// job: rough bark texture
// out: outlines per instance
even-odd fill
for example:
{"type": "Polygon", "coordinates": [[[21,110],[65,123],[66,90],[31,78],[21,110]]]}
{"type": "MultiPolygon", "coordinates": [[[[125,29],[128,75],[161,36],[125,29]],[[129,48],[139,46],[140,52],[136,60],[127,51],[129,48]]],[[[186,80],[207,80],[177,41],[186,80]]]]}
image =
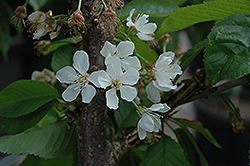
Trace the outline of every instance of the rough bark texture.
{"type": "MultiPolygon", "coordinates": [[[[109,165],[107,162],[110,152],[110,144],[107,143],[105,136],[106,115],[107,113],[106,103],[104,95],[98,88],[96,94],[91,103],[82,105],[82,110],[77,118],[76,125],[76,131],[78,135],[78,165],[83,166],[87,165],[90,166],[94,166],[109,165]]],[[[82,2],[82,12],[85,19],[86,32],[82,35],[83,39],[82,48],[87,52],[89,56],[90,66],[89,73],[101,69],[105,69],[104,62],[104,57],[100,55],[100,51],[103,46],[105,40],[113,41],[113,34],[109,34],[105,33],[104,29],[105,23],[102,15],[103,11],[103,6],[100,0],[87,0],[82,2]]]]}

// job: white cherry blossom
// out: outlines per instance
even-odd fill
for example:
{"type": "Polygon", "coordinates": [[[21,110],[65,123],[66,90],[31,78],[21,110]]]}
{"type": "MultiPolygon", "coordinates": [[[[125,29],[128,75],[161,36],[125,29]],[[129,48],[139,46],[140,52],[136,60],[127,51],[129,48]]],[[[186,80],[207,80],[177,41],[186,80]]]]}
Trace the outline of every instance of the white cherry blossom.
{"type": "Polygon", "coordinates": [[[51,40],[55,38],[59,35],[61,27],[62,27],[63,23],[61,19],[55,20],[52,16],[52,11],[50,10],[46,13],[39,11],[34,12],[29,15],[28,18],[29,24],[31,24],[31,28],[30,28],[29,32],[33,33],[33,40],[38,39],[43,36],[50,32],[50,34],[49,35],[51,40]]]}
{"type": "Polygon", "coordinates": [[[139,110],[138,110],[141,114],[141,118],[138,123],[137,126],[139,137],[141,140],[146,138],[145,137],[147,136],[147,132],[159,132],[159,130],[161,126],[161,121],[162,115],[158,114],[161,113],[165,113],[171,109],[168,105],[164,103],[165,104],[158,103],[160,104],[153,104],[150,108],[142,107],[139,106],[139,110]]]}
{"type": "Polygon", "coordinates": [[[133,68],[137,70],[139,70],[141,69],[141,65],[139,59],[135,56],[130,56],[128,55],[132,55],[135,48],[134,43],[130,41],[123,41],[118,44],[117,47],[109,42],[110,41],[106,41],[104,44],[104,45],[100,52],[101,54],[101,55],[105,57],[105,64],[108,65],[109,61],[109,59],[113,57],[117,57],[120,59],[122,68],[125,70],[130,69],[128,68],[133,68]]]}
{"type": "Polygon", "coordinates": [[[177,86],[175,85],[173,85],[172,81],[178,74],[182,74],[182,72],[181,67],[177,64],[171,64],[175,56],[176,55],[172,52],[165,52],[161,54],[156,62],[154,69],[153,67],[153,72],[155,79],[147,85],[146,90],[148,97],[153,103],[156,103],[160,101],[160,92],[162,91],[166,91],[166,92],[177,88],[177,86]]]}
{"type": "Polygon", "coordinates": [[[107,71],[102,70],[91,73],[90,80],[95,86],[100,87],[105,89],[110,86],[110,89],[106,91],[106,105],[111,109],[118,109],[118,106],[119,100],[117,96],[116,91],[120,91],[121,98],[129,102],[130,102],[136,98],[137,94],[137,89],[131,85],[135,85],[138,82],[139,78],[139,73],[136,69],[132,68],[130,68],[124,72],[122,71],[120,59],[116,57],[112,58],[110,58],[110,62],[108,66],[107,67],[107,71]]]}
{"type": "Polygon", "coordinates": [[[91,85],[89,85],[89,75],[90,74],[86,73],[89,68],[89,59],[88,55],[85,51],[81,50],[82,51],[76,51],[74,55],[73,56],[73,67],[69,66],[67,66],[61,69],[56,73],[56,78],[62,83],[72,84],[67,87],[67,88],[62,94],[63,99],[66,101],[70,102],[76,99],[80,92],[81,92],[82,100],[83,103],[90,103],[90,102],[94,96],[95,96],[96,92],[95,88],[91,85]]]}
{"type": "Polygon", "coordinates": [[[140,39],[144,41],[150,41],[154,39],[154,31],[156,30],[157,26],[155,23],[148,23],[148,19],[149,15],[143,14],[138,14],[136,18],[134,20],[132,17],[135,10],[136,9],[132,9],[130,12],[130,16],[126,18],[128,22],[126,24],[129,28],[128,32],[132,33],[132,35],[136,34],[138,37],[140,39]]]}
{"type": "Polygon", "coordinates": [[[55,84],[56,80],[55,73],[45,68],[41,71],[41,72],[36,70],[32,72],[31,79],[32,80],[34,80],[44,82],[48,84],[53,86],[55,84]]]}

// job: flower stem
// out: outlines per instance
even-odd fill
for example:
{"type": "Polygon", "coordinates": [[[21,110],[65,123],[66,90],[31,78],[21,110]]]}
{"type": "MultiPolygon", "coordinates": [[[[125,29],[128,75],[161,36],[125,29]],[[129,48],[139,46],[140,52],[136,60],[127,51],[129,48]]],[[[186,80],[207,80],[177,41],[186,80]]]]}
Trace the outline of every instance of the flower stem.
{"type": "Polygon", "coordinates": [[[166,50],[168,44],[169,43],[165,42],[163,44],[163,53],[167,51],[166,50]]]}
{"type": "Polygon", "coordinates": [[[23,6],[21,7],[26,7],[30,0],[27,0],[23,6]]]}
{"type": "Polygon", "coordinates": [[[61,15],[57,15],[52,18],[55,18],[64,17],[68,17],[68,15],[64,14],[59,14],[61,15]]]}
{"type": "Polygon", "coordinates": [[[145,59],[139,54],[135,51],[135,55],[137,56],[146,63],[148,64],[148,61],[145,59]]]}
{"type": "Polygon", "coordinates": [[[133,100],[132,102],[133,104],[136,108],[138,111],[138,106],[133,100]]]}
{"type": "Polygon", "coordinates": [[[106,10],[109,8],[105,5],[107,4],[103,1],[105,0],[101,0],[104,6],[105,10],[106,10]]]}
{"type": "Polygon", "coordinates": [[[116,34],[121,34],[125,36],[126,37],[125,40],[128,39],[130,41],[132,40],[128,37],[131,36],[123,32],[116,32],[116,34]]]}
{"type": "Polygon", "coordinates": [[[79,0],[78,7],[77,11],[78,10],[81,11],[81,6],[82,0],[79,0]]]}

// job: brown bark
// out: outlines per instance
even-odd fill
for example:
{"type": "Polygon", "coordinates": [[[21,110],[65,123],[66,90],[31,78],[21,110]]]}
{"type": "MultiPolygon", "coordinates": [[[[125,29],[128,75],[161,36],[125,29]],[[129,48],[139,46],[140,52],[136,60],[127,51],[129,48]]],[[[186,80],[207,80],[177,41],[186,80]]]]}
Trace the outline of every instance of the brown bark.
{"type": "MultiPolygon", "coordinates": [[[[78,135],[78,165],[83,166],[87,165],[92,166],[110,165],[107,162],[110,153],[111,145],[106,141],[105,134],[106,117],[107,111],[105,98],[103,93],[98,89],[97,90],[96,95],[91,102],[92,103],[82,105],[82,108],[76,119],[76,131],[78,135]]],[[[87,52],[89,56],[90,66],[89,73],[101,69],[105,69],[104,62],[104,57],[100,53],[101,48],[106,40],[112,41],[114,34],[111,32],[104,29],[105,25],[105,21],[102,15],[103,11],[103,5],[100,0],[87,0],[82,2],[82,12],[85,19],[86,32],[82,34],[83,40],[81,47],[87,52]]]]}

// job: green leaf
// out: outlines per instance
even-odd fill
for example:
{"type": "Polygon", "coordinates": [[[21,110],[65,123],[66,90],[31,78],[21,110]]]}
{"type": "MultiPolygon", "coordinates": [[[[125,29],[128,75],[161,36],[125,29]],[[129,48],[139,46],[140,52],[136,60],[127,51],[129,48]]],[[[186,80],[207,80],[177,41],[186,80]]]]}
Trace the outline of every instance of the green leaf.
{"type": "Polygon", "coordinates": [[[182,57],[180,65],[182,70],[185,71],[186,69],[189,65],[195,58],[205,47],[205,45],[208,41],[209,40],[205,39],[201,41],[196,44],[184,54],[184,56],[182,57]]]}
{"type": "Polygon", "coordinates": [[[212,32],[208,36],[209,43],[206,46],[204,58],[205,65],[205,69],[207,74],[206,84],[215,84],[220,81],[226,79],[237,77],[241,75],[246,75],[250,73],[250,41],[249,37],[250,33],[250,15],[241,15],[237,14],[228,17],[222,20],[218,23],[216,25],[212,30],[212,32]]]}
{"type": "Polygon", "coordinates": [[[189,0],[171,0],[172,2],[179,6],[180,6],[189,0]]]}
{"type": "Polygon", "coordinates": [[[205,2],[202,4],[195,5],[181,8],[181,9],[176,10],[167,17],[162,24],[161,27],[155,37],[159,37],[166,33],[167,33],[180,30],[188,27],[197,23],[209,21],[222,19],[230,15],[238,13],[239,14],[247,14],[250,10],[250,1],[248,0],[215,0],[217,1],[205,2]]]}
{"type": "Polygon", "coordinates": [[[152,50],[149,48],[148,47],[146,43],[142,41],[136,36],[130,36],[130,37],[132,41],[135,45],[135,49],[138,54],[148,61],[153,62],[155,62],[158,57],[158,54],[153,50],[152,50]]]}
{"type": "Polygon", "coordinates": [[[72,57],[73,59],[73,55],[77,49],[78,48],[73,45],[68,45],[60,47],[54,52],[52,59],[51,64],[52,69],[56,72],[60,69],[66,66],[71,66],[73,62],[72,57]]]}
{"type": "Polygon", "coordinates": [[[14,118],[7,118],[3,117],[1,120],[0,127],[0,131],[2,131],[8,134],[16,134],[25,131],[25,130],[30,128],[39,122],[48,112],[52,107],[53,106],[53,102],[50,102],[42,106],[35,111],[26,115],[14,118]]]}
{"type": "Polygon", "coordinates": [[[178,140],[180,144],[183,148],[185,152],[187,158],[191,165],[195,165],[195,160],[194,155],[198,154],[200,160],[201,166],[208,166],[208,164],[205,158],[201,152],[198,146],[194,137],[189,131],[186,127],[183,126],[182,128],[179,128],[175,130],[174,131],[178,140]]]}
{"type": "Polygon", "coordinates": [[[36,157],[38,156],[29,155],[20,166],[77,166],[77,162],[74,158],[74,155],[72,154],[70,155],[69,155],[65,157],[57,159],[47,159],[36,157]]]}
{"type": "Polygon", "coordinates": [[[69,127],[66,121],[60,121],[50,125],[33,130],[15,135],[11,135],[0,137],[0,151],[4,153],[13,154],[23,154],[28,152],[30,154],[48,159],[62,157],[70,154],[76,145],[76,139],[77,137],[75,132],[74,127],[69,127]]]}
{"type": "Polygon", "coordinates": [[[192,120],[183,119],[179,118],[174,118],[174,120],[182,124],[183,125],[193,129],[203,134],[208,141],[209,141],[216,146],[216,147],[221,148],[221,147],[217,142],[208,129],[204,128],[202,123],[198,121],[194,120],[190,121],[192,120]]]}
{"type": "Polygon", "coordinates": [[[34,11],[40,10],[49,0],[32,0],[28,2],[30,3],[29,4],[33,7],[34,11]]]}
{"type": "Polygon", "coordinates": [[[122,9],[117,12],[117,16],[124,20],[125,16],[129,15],[131,10],[134,8],[136,9],[135,12],[136,13],[146,13],[154,17],[163,17],[167,16],[175,10],[179,8],[176,4],[168,0],[153,0],[155,1],[149,0],[144,0],[142,4],[142,1],[140,0],[134,0],[126,5],[125,5],[124,9],[122,9]]]}
{"type": "Polygon", "coordinates": [[[177,138],[179,143],[183,149],[184,151],[185,156],[188,161],[190,164],[191,165],[195,165],[196,157],[196,152],[191,142],[188,137],[182,129],[178,128],[174,130],[174,132],[177,138]]]}
{"type": "Polygon", "coordinates": [[[186,159],[185,158],[184,152],[180,145],[174,140],[170,137],[166,135],[162,135],[162,137],[159,141],[154,143],[147,151],[147,152],[144,157],[144,158],[141,163],[141,166],[188,166],[190,165],[186,159]]]}
{"type": "Polygon", "coordinates": [[[134,126],[136,125],[139,119],[139,115],[137,113],[135,108],[133,104],[120,99],[119,102],[119,106],[118,110],[115,111],[114,114],[116,122],[119,128],[124,127],[124,128],[134,126]]]}
{"type": "Polygon", "coordinates": [[[140,165],[141,159],[139,155],[137,154],[140,153],[141,155],[142,151],[139,150],[134,147],[133,147],[129,153],[125,153],[123,157],[116,163],[117,165],[118,166],[136,166],[140,165]]]}
{"type": "Polygon", "coordinates": [[[43,105],[56,98],[60,96],[56,89],[43,82],[34,81],[30,80],[21,80],[13,83],[8,86],[3,90],[0,93],[0,115],[3,117],[17,117],[28,114],[36,110],[43,105]]]}
{"type": "Polygon", "coordinates": [[[74,44],[75,44],[81,41],[82,39],[82,37],[81,36],[77,36],[75,37],[71,37],[55,41],[51,42],[50,47],[48,51],[43,51],[43,53],[42,51],[43,55],[47,55],[52,52],[56,50],[58,48],[62,46],[69,45],[73,43],[74,44]]]}

